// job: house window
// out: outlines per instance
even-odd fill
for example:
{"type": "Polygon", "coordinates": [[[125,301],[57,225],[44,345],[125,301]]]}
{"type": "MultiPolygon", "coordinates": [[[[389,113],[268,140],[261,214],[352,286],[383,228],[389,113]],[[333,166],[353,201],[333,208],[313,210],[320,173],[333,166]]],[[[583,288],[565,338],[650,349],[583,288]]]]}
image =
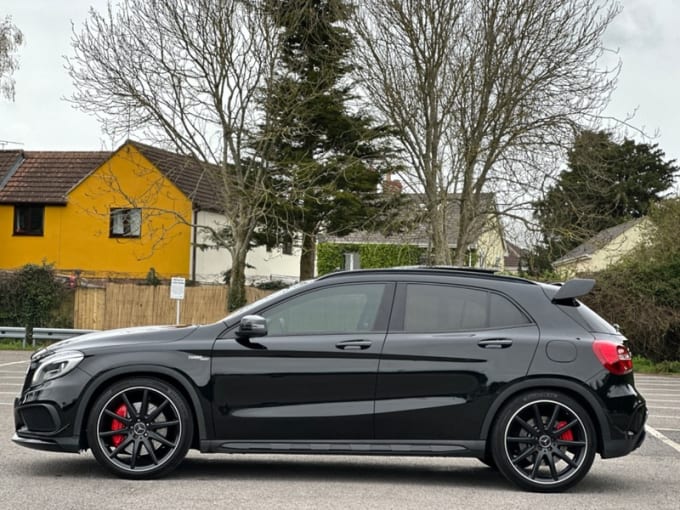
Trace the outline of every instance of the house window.
{"type": "Polygon", "coordinates": [[[285,255],[292,255],[293,253],[293,244],[292,240],[288,240],[282,243],[282,253],[285,255]]]}
{"type": "Polygon", "coordinates": [[[110,222],[110,237],[114,238],[123,237],[140,237],[141,233],[141,209],[137,208],[130,209],[120,208],[115,209],[111,209],[110,222]]]}
{"type": "Polygon", "coordinates": [[[14,235],[38,236],[42,236],[44,232],[44,205],[15,205],[14,235]]]}

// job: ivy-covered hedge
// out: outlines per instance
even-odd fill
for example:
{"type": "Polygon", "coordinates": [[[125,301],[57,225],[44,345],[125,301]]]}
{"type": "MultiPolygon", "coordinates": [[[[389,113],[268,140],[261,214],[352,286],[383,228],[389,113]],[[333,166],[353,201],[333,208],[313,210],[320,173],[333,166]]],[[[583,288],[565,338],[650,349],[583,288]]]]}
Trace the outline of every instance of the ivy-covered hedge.
{"type": "Polygon", "coordinates": [[[399,266],[416,265],[422,263],[425,253],[425,249],[416,246],[383,244],[353,244],[319,243],[317,247],[317,267],[319,276],[344,268],[344,254],[354,252],[359,253],[361,268],[378,268],[399,266]]]}

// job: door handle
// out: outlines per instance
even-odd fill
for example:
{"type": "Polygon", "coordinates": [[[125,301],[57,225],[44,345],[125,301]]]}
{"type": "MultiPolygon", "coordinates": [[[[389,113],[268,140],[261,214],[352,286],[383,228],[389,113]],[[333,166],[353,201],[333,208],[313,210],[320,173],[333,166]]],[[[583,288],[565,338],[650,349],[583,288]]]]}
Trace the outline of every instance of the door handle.
{"type": "Polygon", "coordinates": [[[513,343],[511,339],[503,338],[495,338],[493,339],[489,339],[479,340],[477,343],[479,347],[486,348],[494,348],[499,349],[506,348],[510,347],[513,343]]]}
{"type": "Polygon", "coordinates": [[[335,347],[342,350],[363,350],[369,348],[372,344],[372,342],[368,340],[346,340],[336,344],[335,347]]]}

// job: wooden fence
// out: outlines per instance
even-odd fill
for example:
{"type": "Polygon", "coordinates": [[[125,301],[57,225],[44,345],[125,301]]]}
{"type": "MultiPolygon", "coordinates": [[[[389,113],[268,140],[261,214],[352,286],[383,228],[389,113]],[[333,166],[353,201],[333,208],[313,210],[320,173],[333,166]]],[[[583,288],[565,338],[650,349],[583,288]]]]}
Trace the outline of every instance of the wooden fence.
{"type": "MultiPolygon", "coordinates": [[[[176,319],[176,302],[170,299],[169,285],[154,286],[108,283],[105,288],[78,288],[75,295],[74,314],[74,329],[108,329],[157,324],[174,324],[176,319]]],[[[226,310],[227,288],[223,286],[186,287],[184,300],[180,301],[180,321],[185,324],[202,324],[214,322],[229,314],[226,310]]],[[[248,287],[246,291],[247,301],[252,302],[271,292],[248,287]]]]}

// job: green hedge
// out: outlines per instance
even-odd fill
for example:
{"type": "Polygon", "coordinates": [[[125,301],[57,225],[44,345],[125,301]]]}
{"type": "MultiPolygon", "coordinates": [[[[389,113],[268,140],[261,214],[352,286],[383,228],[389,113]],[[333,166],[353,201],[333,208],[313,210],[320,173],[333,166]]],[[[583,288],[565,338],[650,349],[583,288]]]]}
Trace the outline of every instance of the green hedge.
{"type": "Polygon", "coordinates": [[[361,268],[377,268],[414,265],[421,264],[426,250],[417,246],[382,244],[352,244],[320,243],[317,247],[317,267],[319,276],[344,268],[344,253],[359,252],[361,268]]]}

